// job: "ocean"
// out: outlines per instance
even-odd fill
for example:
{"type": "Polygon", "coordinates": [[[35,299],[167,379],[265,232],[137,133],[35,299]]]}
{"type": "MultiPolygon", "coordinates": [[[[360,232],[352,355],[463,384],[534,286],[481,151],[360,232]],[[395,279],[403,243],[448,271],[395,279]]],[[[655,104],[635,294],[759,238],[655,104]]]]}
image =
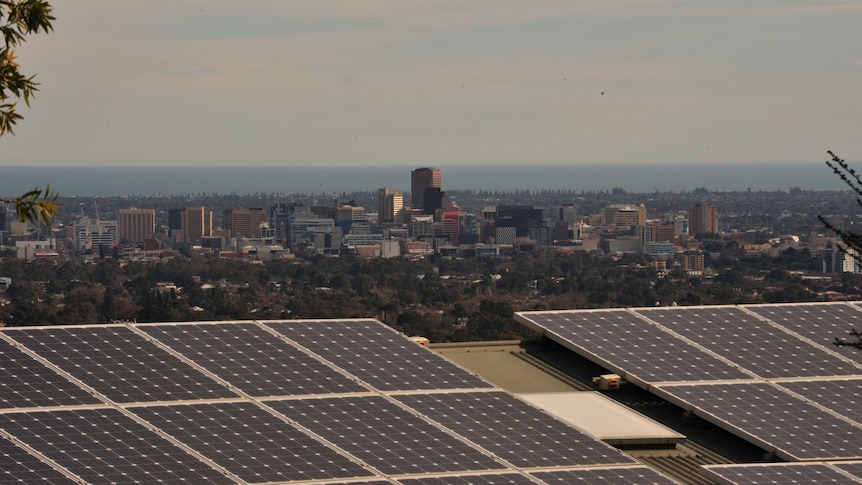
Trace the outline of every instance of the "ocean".
{"type": "MultiPolygon", "coordinates": [[[[286,166],[208,167],[155,166],[151,167],[74,167],[70,166],[38,167],[0,167],[0,196],[12,197],[48,184],[63,196],[147,196],[197,194],[322,194],[373,191],[384,186],[407,192],[410,188],[410,166],[370,166],[290,167],[286,166]]],[[[714,191],[786,191],[794,187],[810,190],[841,190],[847,188],[823,162],[789,164],[783,163],[673,165],[527,166],[437,166],[443,173],[443,190],[529,191],[564,190],[592,192],[622,189],[629,192],[686,191],[702,188],[714,191]]]]}

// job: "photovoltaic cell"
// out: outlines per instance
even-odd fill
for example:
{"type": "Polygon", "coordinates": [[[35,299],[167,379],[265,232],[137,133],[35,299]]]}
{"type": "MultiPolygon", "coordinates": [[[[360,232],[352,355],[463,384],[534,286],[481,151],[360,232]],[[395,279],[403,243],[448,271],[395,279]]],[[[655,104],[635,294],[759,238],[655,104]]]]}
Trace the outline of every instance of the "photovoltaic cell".
{"type": "Polygon", "coordinates": [[[834,462],[830,465],[844,472],[852,475],[858,479],[858,480],[862,481],[862,462],[834,462]]]}
{"type": "Polygon", "coordinates": [[[580,349],[610,363],[621,372],[648,382],[668,382],[743,379],[751,379],[752,376],[650,323],[626,310],[600,311],[585,311],[529,312],[518,314],[520,318],[526,319],[536,326],[562,339],[563,344],[575,350],[580,349]]]}
{"type": "Polygon", "coordinates": [[[509,394],[502,392],[468,392],[464,393],[413,394],[396,396],[397,400],[516,466],[522,468],[626,463],[634,463],[632,459],[615,449],[581,432],[509,394]]]}
{"type": "Polygon", "coordinates": [[[143,325],[138,328],[232,385],[251,396],[273,396],[329,393],[362,392],[367,389],[253,323],[209,323],[193,325],[143,325]]]}
{"type": "Polygon", "coordinates": [[[487,388],[492,386],[483,380],[433,352],[374,320],[324,321],[300,321],[269,323],[268,325],[303,347],[341,368],[377,389],[383,391],[404,390],[469,388],[487,388]]]}
{"type": "Polygon", "coordinates": [[[80,404],[100,404],[102,401],[38,361],[4,340],[0,340],[0,407],[6,408],[75,405],[80,404]]]}
{"type": "Polygon", "coordinates": [[[390,474],[437,473],[505,469],[504,465],[392,403],[380,396],[354,397],[267,401],[267,405],[384,473],[390,474]]]}
{"type": "Polygon", "coordinates": [[[839,347],[832,344],[836,338],[842,339],[849,338],[850,331],[855,328],[862,331],[862,312],[857,305],[838,303],[819,304],[759,305],[748,305],[743,308],[749,311],[755,313],[825,347],[857,362],[862,363],[862,354],[856,349],[848,347],[839,347]]]}
{"type": "Polygon", "coordinates": [[[859,459],[862,455],[862,430],[767,383],[749,383],[743,384],[661,385],[660,390],[735,428],[737,433],[758,439],[773,447],[782,458],[794,461],[809,461],[827,459],[859,459]]]}
{"type": "Polygon", "coordinates": [[[636,309],[637,313],[646,316],[668,329],[696,342],[700,345],[764,378],[832,376],[858,375],[861,369],[820,348],[810,344],[759,319],[738,308],[732,307],[707,307],[687,308],[677,307],[668,309],[636,309]]]}
{"type": "Polygon", "coordinates": [[[784,463],[780,464],[717,465],[705,466],[707,476],[718,477],[724,482],[736,485],[805,485],[820,484],[843,485],[859,485],[859,481],[855,480],[831,466],[823,463],[784,463]]]}
{"type": "Polygon", "coordinates": [[[88,483],[99,484],[106,483],[226,484],[235,482],[226,476],[114,409],[92,409],[87,410],[41,411],[0,414],[0,427],[15,437],[43,454],[88,483]]]}
{"type": "Polygon", "coordinates": [[[234,393],[168,353],[126,327],[113,325],[98,327],[74,327],[44,328],[11,332],[7,334],[92,388],[116,402],[122,403],[236,397],[234,393]]]}
{"type": "Polygon", "coordinates": [[[535,476],[550,485],[555,484],[615,485],[678,485],[675,481],[662,475],[655,471],[645,466],[627,467],[599,469],[568,470],[541,472],[531,472],[531,475],[535,476]]]}
{"type": "Polygon", "coordinates": [[[38,484],[76,485],[76,481],[72,480],[28,452],[6,439],[0,437],[0,483],[9,484],[33,485],[38,484]]]}
{"type": "Polygon", "coordinates": [[[782,382],[776,383],[780,386],[802,396],[807,400],[824,407],[838,414],[862,424],[862,379],[849,379],[845,380],[813,381],[802,381],[782,382]]]}
{"type": "Polygon", "coordinates": [[[512,473],[507,473],[503,474],[489,474],[481,475],[459,476],[448,475],[444,477],[433,477],[406,479],[400,479],[398,482],[404,485],[506,485],[510,484],[519,485],[535,485],[535,481],[524,475],[512,473]]]}
{"type": "Polygon", "coordinates": [[[135,407],[129,410],[199,453],[248,482],[269,482],[332,479],[370,476],[374,474],[331,448],[312,438],[276,416],[251,402],[135,407]]]}

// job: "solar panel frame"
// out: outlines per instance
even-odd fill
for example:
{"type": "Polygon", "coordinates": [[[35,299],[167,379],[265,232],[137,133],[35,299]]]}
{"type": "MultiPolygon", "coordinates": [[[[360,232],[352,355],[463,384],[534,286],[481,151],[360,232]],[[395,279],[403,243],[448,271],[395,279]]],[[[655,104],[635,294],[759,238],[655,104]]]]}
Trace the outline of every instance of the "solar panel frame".
{"type": "Polygon", "coordinates": [[[788,381],[776,382],[777,385],[786,390],[799,395],[806,400],[828,409],[837,414],[852,420],[862,426],[862,377],[853,379],[798,381],[788,381]]]}
{"type": "Polygon", "coordinates": [[[820,463],[766,463],[722,465],[706,465],[702,467],[701,472],[704,476],[722,484],[737,485],[806,485],[827,483],[833,485],[859,485],[860,481],[854,478],[832,465],[834,464],[820,463]]]}
{"type": "Polygon", "coordinates": [[[343,454],[305,433],[274,414],[269,410],[249,401],[131,407],[126,409],[203,456],[249,483],[375,477],[373,473],[343,454]],[[200,423],[207,423],[206,429],[202,431],[200,423]],[[314,456],[314,462],[309,461],[310,456],[314,456]]]}
{"type": "Polygon", "coordinates": [[[278,332],[303,349],[322,358],[379,391],[476,388],[489,388],[494,387],[485,380],[426,348],[411,341],[393,329],[374,320],[360,319],[356,320],[330,320],[312,321],[306,320],[265,322],[267,326],[278,332]],[[331,338],[333,334],[338,338],[331,338]]]}
{"type": "Polygon", "coordinates": [[[748,383],[710,383],[687,385],[659,385],[654,390],[655,394],[739,436],[743,436],[751,442],[787,461],[813,461],[843,459],[847,460],[862,459],[862,429],[848,421],[800,399],[772,384],[764,382],[748,383]]]}
{"type": "Polygon", "coordinates": [[[645,388],[651,383],[717,380],[753,379],[754,375],[744,371],[732,364],[628,310],[623,309],[603,310],[521,312],[516,314],[517,320],[581,355],[622,376],[628,381],[645,388]]]}
{"type": "Polygon", "coordinates": [[[59,485],[77,485],[79,481],[71,478],[31,453],[0,435],[0,482],[7,484],[42,484],[49,483],[59,485]]]}
{"type": "Polygon", "coordinates": [[[576,429],[554,417],[505,392],[459,392],[455,393],[409,394],[392,396],[398,401],[493,454],[508,463],[521,469],[567,466],[588,465],[633,464],[634,460],[616,449],[576,429]]]}
{"type": "Polygon", "coordinates": [[[231,484],[237,481],[216,469],[114,408],[99,408],[15,412],[0,413],[0,427],[16,439],[41,453],[75,475],[92,484],[109,483],[193,483],[231,484]]]}
{"type": "Polygon", "coordinates": [[[804,340],[782,328],[737,307],[716,306],[712,307],[640,308],[632,310],[654,321],[673,332],[693,341],[718,355],[763,378],[848,376],[862,373],[862,368],[850,363],[821,347],[804,340]]]}
{"type": "Polygon", "coordinates": [[[124,325],[103,325],[98,326],[48,327],[7,333],[17,342],[104,396],[117,403],[164,401],[197,399],[237,398],[238,395],[124,325]]]}
{"type": "Polygon", "coordinates": [[[563,484],[610,485],[679,485],[676,481],[646,466],[602,468],[578,469],[574,470],[534,471],[529,474],[540,479],[546,484],[551,485],[558,483],[563,484]]]}
{"type": "Polygon", "coordinates": [[[853,462],[831,462],[830,465],[836,468],[857,478],[862,483],[862,462],[858,461],[853,462]]]}
{"type": "Polygon", "coordinates": [[[508,467],[476,448],[390,401],[381,395],[366,396],[347,396],[332,398],[327,397],[285,400],[265,401],[266,405],[328,442],[332,443],[386,475],[429,474],[456,472],[504,470],[508,467]]]}
{"type": "Polygon", "coordinates": [[[194,324],[175,324],[137,325],[135,328],[193,362],[247,395],[254,397],[262,397],[335,393],[366,392],[370,390],[351,378],[278,337],[264,327],[251,322],[209,322],[194,324]]]}
{"type": "Polygon", "coordinates": [[[397,482],[404,485],[505,485],[509,484],[518,485],[533,485],[538,483],[527,475],[515,473],[503,473],[501,474],[457,475],[449,475],[436,477],[401,478],[397,482]]]}
{"type": "Polygon", "coordinates": [[[745,305],[743,309],[764,318],[817,344],[856,362],[862,364],[862,355],[855,348],[834,346],[835,338],[845,339],[854,327],[862,331],[862,310],[857,304],[833,303],[812,303],[745,305]]]}
{"type": "Polygon", "coordinates": [[[12,408],[102,404],[104,402],[88,391],[53,369],[4,339],[0,338],[0,375],[0,408],[12,408]]]}

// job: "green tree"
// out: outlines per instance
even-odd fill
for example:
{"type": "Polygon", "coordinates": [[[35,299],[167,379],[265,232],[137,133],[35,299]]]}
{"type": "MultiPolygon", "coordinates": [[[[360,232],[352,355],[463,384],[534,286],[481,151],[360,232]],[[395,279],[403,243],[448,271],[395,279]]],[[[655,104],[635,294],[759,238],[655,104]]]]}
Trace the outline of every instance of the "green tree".
{"type": "MultiPolygon", "coordinates": [[[[832,222],[822,215],[817,215],[818,218],[824,226],[835,233],[841,241],[838,245],[839,249],[852,256],[857,262],[862,263],[862,234],[846,230],[832,222]]],[[[825,162],[840,179],[852,190],[857,194],[856,203],[862,209],[862,179],[858,173],[844,160],[831,151],[827,151],[831,158],[825,162]]]]}
{"type": "MultiPolygon", "coordinates": [[[[862,209],[862,177],[844,160],[831,151],[827,151],[831,158],[825,162],[840,179],[857,194],[856,203],[862,209]]],[[[837,235],[841,242],[837,244],[840,250],[852,256],[858,264],[862,264],[862,234],[846,230],[834,224],[822,215],[818,215],[818,219],[829,229],[837,235]]],[[[838,338],[834,341],[835,345],[862,348],[862,334],[854,328],[850,332],[850,340],[838,338]]]]}
{"type": "MultiPolygon", "coordinates": [[[[19,70],[20,66],[16,61],[15,49],[26,41],[27,35],[51,31],[54,18],[50,4],[44,0],[0,0],[0,32],[2,39],[0,46],[0,137],[14,134],[13,128],[22,117],[17,110],[18,101],[23,100],[28,107],[31,98],[38,89],[38,84],[34,80],[34,76],[27,76],[19,70]]],[[[52,192],[50,186],[46,185],[45,189],[36,188],[17,198],[0,197],[0,202],[15,204],[18,219],[22,221],[41,222],[47,225],[60,211],[56,193],[52,192]]]]}

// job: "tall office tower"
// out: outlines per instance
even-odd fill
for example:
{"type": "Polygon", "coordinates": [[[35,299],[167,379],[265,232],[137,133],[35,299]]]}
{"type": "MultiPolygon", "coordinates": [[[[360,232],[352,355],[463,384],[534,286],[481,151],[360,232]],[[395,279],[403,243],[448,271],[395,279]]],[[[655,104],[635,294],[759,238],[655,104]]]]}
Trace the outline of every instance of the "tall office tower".
{"type": "Polygon", "coordinates": [[[436,215],[437,210],[442,210],[444,207],[445,192],[436,187],[429,187],[424,190],[422,201],[422,213],[428,215],[436,215]]]}
{"type": "Polygon", "coordinates": [[[378,224],[390,224],[395,222],[403,207],[403,194],[391,188],[380,188],[378,191],[378,224]]]}
{"type": "Polygon", "coordinates": [[[464,213],[460,211],[447,211],[443,213],[443,234],[448,236],[450,243],[454,246],[460,246],[460,218],[464,213]]]}
{"type": "Polygon", "coordinates": [[[700,201],[699,203],[690,207],[688,215],[689,219],[689,234],[695,235],[698,234],[714,234],[718,233],[718,226],[717,211],[716,206],[708,205],[706,201],[700,201]]]}
{"type": "Polygon", "coordinates": [[[638,208],[630,205],[612,204],[605,209],[605,224],[609,225],[624,226],[631,226],[638,225],[642,226],[646,224],[646,208],[642,203],[638,208]]]}
{"type": "Polygon", "coordinates": [[[426,188],[435,188],[442,189],[442,174],[441,170],[435,168],[426,167],[414,169],[411,173],[411,208],[424,210],[423,199],[426,188]]]}
{"type": "Polygon", "coordinates": [[[223,214],[223,228],[228,231],[230,237],[240,237],[255,238],[259,237],[261,224],[267,222],[267,214],[263,208],[251,208],[247,209],[226,209],[223,214]]]}
{"type": "Polygon", "coordinates": [[[563,203],[559,209],[558,218],[558,222],[569,223],[573,223],[578,222],[577,208],[574,204],[570,203],[563,203]]]}
{"type": "Polygon", "coordinates": [[[120,240],[132,243],[141,243],[152,237],[155,230],[155,209],[140,209],[133,207],[125,209],[119,209],[118,218],[120,240]]]}
{"type": "Polygon", "coordinates": [[[182,221],[183,209],[175,209],[169,209],[168,216],[168,235],[175,240],[177,240],[181,237],[182,231],[182,221]]]}
{"type": "Polygon", "coordinates": [[[195,242],[200,241],[203,237],[212,235],[212,211],[206,211],[203,206],[195,206],[185,208],[182,213],[182,221],[181,238],[182,242],[195,242]]]}
{"type": "Polygon", "coordinates": [[[524,237],[529,236],[530,227],[543,225],[543,213],[541,208],[525,205],[513,205],[509,206],[501,205],[497,206],[496,223],[496,227],[515,227],[515,237],[524,237]]]}

